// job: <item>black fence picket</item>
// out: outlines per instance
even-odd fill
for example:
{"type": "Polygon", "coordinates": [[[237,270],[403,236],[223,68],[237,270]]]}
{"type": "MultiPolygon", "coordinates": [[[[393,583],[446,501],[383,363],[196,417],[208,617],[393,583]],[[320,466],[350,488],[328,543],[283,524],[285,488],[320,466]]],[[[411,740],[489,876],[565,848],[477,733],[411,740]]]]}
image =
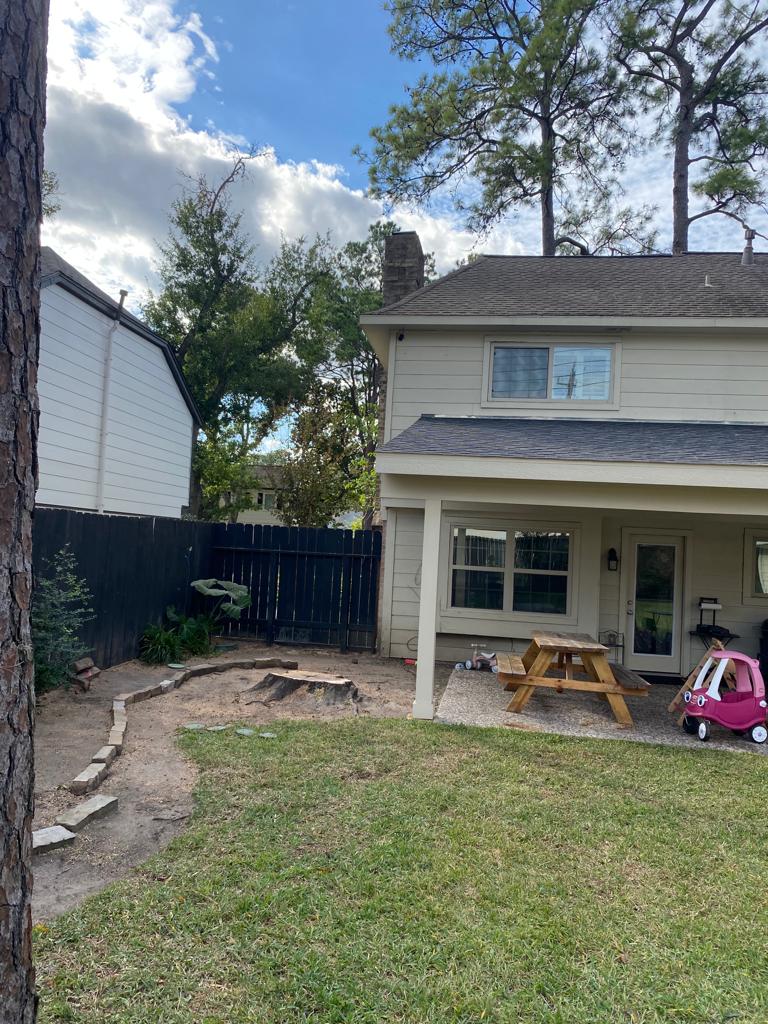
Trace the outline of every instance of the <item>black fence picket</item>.
{"type": "Polygon", "coordinates": [[[341,651],[375,649],[378,578],[381,555],[381,537],[379,531],[358,531],[231,524],[218,524],[214,530],[211,575],[250,586],[253,603],[230,628],[232,634],[249,634],[270,643],[338,647],[341,651]]]}
{"type": "Polygon", "coordinates": [[[97,514],[63,509],[38,508],[35,513],[33,544],[35,575],[47,571],[47,564],[65,544],[70,547],[93,596],[94,619],[85,627],[83,639],[98,665],[106,667],[137,656],[140,637],[149,623],[160,623],[168,604],[185,613],[202,610],[205,603],[188,586],[193,579],[212,577],[231,580],[248,586],[253,604],[229,630],[238,636],[252,635],[269,643],[334,647],[343,650],[375,650],[378,584],[381,555],[380,532],[203,523],[170,519],[97,514]]]}

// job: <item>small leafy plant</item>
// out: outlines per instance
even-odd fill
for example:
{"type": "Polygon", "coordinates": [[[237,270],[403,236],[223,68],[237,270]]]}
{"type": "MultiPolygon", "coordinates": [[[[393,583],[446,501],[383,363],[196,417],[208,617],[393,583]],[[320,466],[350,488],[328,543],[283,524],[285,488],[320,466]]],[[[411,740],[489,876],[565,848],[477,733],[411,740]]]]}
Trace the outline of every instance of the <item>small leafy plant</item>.
{"type": "Polygon", "coordinates": [[[140,659],[151,664],[158,664],[177,661],[182,657],[182,646],[178,632],[173,628],[152,624],[146,628],[140,643],[140,659]]]}
{"type": "Polygon", "coordinates": [[[204,579],[191,582],[191,586],[202,595],[218,599],[210,614],[210,618],[215,625],[226,619],[239,621],[242,611],[251,605],[252,601],[249,590],[246,586],[229,581],[225,581],[214,579],[204,579]]]}
{"type": "Polygon", "coordinates": [[[70,681],[72,663],[90,652],[80,637],[83,626],[95,617],[91,606],[92,596],[85,580],[79,577],[76,558],[67,545],[46,561],[42,572],[35,580],[31,610],[31,626],[36,687],[39,692],[58,687],[70,681]]]}

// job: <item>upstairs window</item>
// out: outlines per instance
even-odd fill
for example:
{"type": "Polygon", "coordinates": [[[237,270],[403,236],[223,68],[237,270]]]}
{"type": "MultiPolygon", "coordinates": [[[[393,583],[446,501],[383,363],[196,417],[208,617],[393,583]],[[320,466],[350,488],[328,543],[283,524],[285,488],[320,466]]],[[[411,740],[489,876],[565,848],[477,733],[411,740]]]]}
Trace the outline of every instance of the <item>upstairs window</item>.
{"type": "Polygon", "coordinates": [[[492,346],[490,400],[537,400],[610,402],[612,397],[614,347],[610,345],[567,343],[553,343],[537,345],[510,345],[496,344],[492,346]]]}

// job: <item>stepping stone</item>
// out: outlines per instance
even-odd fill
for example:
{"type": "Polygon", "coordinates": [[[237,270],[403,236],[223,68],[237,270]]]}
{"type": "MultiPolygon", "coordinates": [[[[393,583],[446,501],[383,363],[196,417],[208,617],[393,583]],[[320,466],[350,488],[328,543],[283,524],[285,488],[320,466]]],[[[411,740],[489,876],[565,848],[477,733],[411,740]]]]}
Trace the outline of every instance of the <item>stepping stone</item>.
{"type": "Polygon", "coordinates": [[[250,728],[239,728],[235,730],[237,735],[247,736],[251,736],[255,734],[255,730],[250,728]]]}
{"type": "Polygon", "coordinates": [[[74,833],[78,832],[91,821],[117,810],[118,806],[118,797],[102,795],[97,795],[62,813],[56,820],[56,824],[74,833]]]}
{"type": "Polygon", "coordinates": [[[32,839],[33,841],[33,853],[38,854],[52,851],[67,845],[73,843],[76,837],[75,833],[60,825],[56,825],[49,827],[33,831],[32,839]]]}
{"type": "Polygon", "coordinates": [[[227,730],[229,727],[226,725],[218,725],[214,726],[207,727],[207,731],[214,732],[219,732],[227,730]]]}
{"type": "Polygon", "coordinates": [[[167,663],[167,667],[177,670],[184,669],[186,666],[182,663],[167,663]]]}
{"type": "Polygon", "coordinates": [[[182,726],[186,731],[198,731],[205,730],[206,727],[201,723],[188,723],[182,726]]]}
{"type": "Polygon", "coordinates": [[[261,732],[257,735],[261,738],[270,739],[277,739],[277,734],[270,732],[261,732]]]}

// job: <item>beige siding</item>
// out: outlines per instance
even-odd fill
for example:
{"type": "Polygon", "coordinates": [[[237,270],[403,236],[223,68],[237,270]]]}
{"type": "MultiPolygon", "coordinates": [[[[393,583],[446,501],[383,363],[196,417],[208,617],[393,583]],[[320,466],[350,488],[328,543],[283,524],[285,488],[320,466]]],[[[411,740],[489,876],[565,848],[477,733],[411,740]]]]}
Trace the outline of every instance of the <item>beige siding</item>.
{"type": "Polygon", "coordinates": [[[684,595],[683,620],[683,670],[695,664],[703,651],[702,642],[688,634],[699,621],[698,601],[702,596],[717,597],[723,606],[717,617],[717,623],[740,635],[730,646],[754,657],[759,648],[760,625],[768,616],[768,599],[763,603],[743,603],[744,538],[747,527],[756,524],[756,520],[644,514],[642,518],[627,515],[606,517],[603,528],[603,556],[601,562],[600,601],[600,629],[626,631],[626,610],[621,603],[621,573],[607,571],[607,550],[613,546],[622,555],[622,528],[628,528],[640,533],[649,529],[662,529],[671,534],[680,531],[692,531],[687,556],[689,560],[689,587],[684,595]]]}
{"type": "Polygon", "coordinates": [[[407,332],[404,340],[396,345],[394,372],[390,366],[391,410],[390,436],[403,430],[424,413],[448,415],[482,415],[610,418],[768,422],[768,338],[746,338],[725,334],[714,337],[688,331],[659,335],[631,331],[616,337],[620,350],[619,410],[602,407],[570,409],[568,403],[543,408],[533,403],[525,408],[483,407],[484,332],[407,332]]]}
{"type": "MultiPolygon", "coordinates": [[[[120,325],[114,335],[104,480],[105,511],[177,517],[188,500],[193,420],[161,349],[120,325]]],[[[42,291],[39,387],[40,397],[40,480],[37,503],[93,510],[97,507],[97,498],[103,379],[107,340],[112,321],[56,285],[42,291]]]]}
{"type": "MultiPolygon", "coordinates": [[[[682,670],[686,673],[704,651],[699,639],[688,636],[699,619],[698,603],[700,596],[717,596],[723,605],[717,621],[741,636],[731,646],[752,656],[757,654],[761,623],[768,618],[768,603],[746,603],[742,600],[744,541],[745,529],[762,524],[768,532],[768,520],[644,513],[641,518],[630,513],[615,514],[605,513],[603,518],[584,519],[580,527],[582,548],[577,623],[563,628],[573,631],[626,630],[626,618],[621,591],[621,573],[607,570],[607,551],[614,546],[622,559],[622,529],[642,531],[661,530],[670,534],[689,530],[687,587],[684,593],[682,633],[682,670]]],[[[390,510],[387,525],[387,558],[393,560],[390,590],[384,589],[382,652],[398,658],[415,657],[418,626],[423,510],[399,508],[390,510]]],[[[479,617],[462,628],[459,620],[441,615],[437,651],[438,660],[453,661],[467,657],[473,641],[486,640],[497,650],[522,649],[532,627],[530,623],[487,621],[479,617]]],[[[530,520],[535,511],[529,507],[505,506],[492,515],[513,521],[530,520]]],[[[538,515],[543,522],[563,518],[563,509],[541,508],[538,515]]],[[[467,507],[466,516],[477,517],[477,508],[467,507]]],[[[441,564],[447,569],[447,551],[441,551],[441,564]]],[[[577,519],[579,510],[571,510],[569,521],[577,519]]],[[[554,629],[556,619],[541,625],[554,629]]]]}

